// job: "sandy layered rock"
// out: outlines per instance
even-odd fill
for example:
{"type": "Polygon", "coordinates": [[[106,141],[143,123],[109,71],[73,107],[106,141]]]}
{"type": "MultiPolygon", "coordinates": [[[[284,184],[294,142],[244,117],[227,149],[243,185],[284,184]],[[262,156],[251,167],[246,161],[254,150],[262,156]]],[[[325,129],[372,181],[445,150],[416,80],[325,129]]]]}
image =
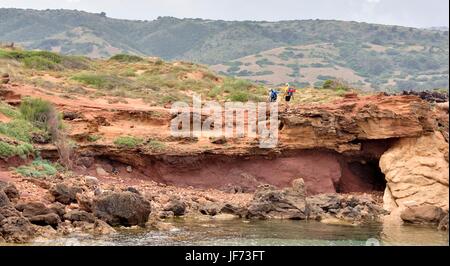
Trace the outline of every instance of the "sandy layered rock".
{"type": "Polygon", "coordinates": [[[404,138],[399,140],[386,152],[382,156],[380,160],[380,168],[386,177],[387,183],[385,198],[386,208],[391,210],[397,207],[403,209],[414,206],[429,205],[441,208],[448,213],[449,195],[449,174],[448,151],[448,144],[440,133],[435,133],[415,138],[404,138]]]}
{"type": "Polygon", "coordinates": [[[401,219],[406,222],[410,223],[423,224],[431,223],[432,224],[439,224],[445,215],[442,209],[438,207],[430,205],[422,205],[418,206],[408,207],[402,211],[401,215],[401,219]]]}
{"type": "Polygon", "coordinates": [[[350,142],[354,140],[379,140],[391,138],[398,138],[419,136],[432,131],[435,127],[430,110],[429,104],[414,96],[404,96],[386,97],[382,95],[344,99],[342,102],[337,102],[330,106],[325,105],[305,108],[304,107],[293,109],[281,114],[282,130],[279,141],[292,147],[304,149],[311,148],[329,148],[340,152],[359,148],[350,142]]]}

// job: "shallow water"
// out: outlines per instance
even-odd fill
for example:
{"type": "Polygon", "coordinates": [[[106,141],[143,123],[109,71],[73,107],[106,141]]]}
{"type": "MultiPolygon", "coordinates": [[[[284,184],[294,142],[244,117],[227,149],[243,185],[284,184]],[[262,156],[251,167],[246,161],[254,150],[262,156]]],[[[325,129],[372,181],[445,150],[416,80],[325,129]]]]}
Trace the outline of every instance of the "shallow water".
{"type": "Polygon", "coordinates": [[[128,246],[183,245],[204,245],[208,246],[221,245],[245,245],[308,246],[334,246],[387,245],[449,245],[448,233],[439,231],[432,227],[424,226],[396,226],[384,227],[380,224],[372,224],[361,226],[328,225],[317,222],[293,221],[254,221],[233,220],[229,221],[210,221],[206,222],[192,221],[177,221],[171,222],[176,228],[168,232],[130,229],[120,230],[118,235],[105,237],[96,237],[85,235],[73,236],[50,241],[37,242],[33,245],[124,245],[128,246]]]}

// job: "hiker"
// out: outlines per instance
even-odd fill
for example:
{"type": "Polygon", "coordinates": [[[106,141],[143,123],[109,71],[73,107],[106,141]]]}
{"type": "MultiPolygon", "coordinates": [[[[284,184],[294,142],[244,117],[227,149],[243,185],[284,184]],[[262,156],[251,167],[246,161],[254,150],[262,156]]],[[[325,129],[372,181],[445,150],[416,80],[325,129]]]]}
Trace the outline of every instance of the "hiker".
{"type": "Polygon", "coordinates": [[[276,102],[278,97],[278,95],[280,92],[276,90],[272,89],[271,89],[269,93],[269,101],[272,102],[276,102]]]}
{"type": "Polygon", "coordinates": [[[290,101],[293,97],[293,96],[296,91],[296,90],[289,85],[289,83],[286,83],[286,85],[284,89],[284,93],[285,99],[286,102],[290,102],[290,101]]]}

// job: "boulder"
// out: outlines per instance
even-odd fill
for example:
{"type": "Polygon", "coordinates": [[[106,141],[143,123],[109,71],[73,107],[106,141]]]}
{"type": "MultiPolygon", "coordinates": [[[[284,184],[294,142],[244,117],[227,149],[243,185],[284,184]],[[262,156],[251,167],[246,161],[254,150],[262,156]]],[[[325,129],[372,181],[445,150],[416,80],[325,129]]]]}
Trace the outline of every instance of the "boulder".
{"type": "Polygon", "coordinates": [[[121,225],[125,226],[144,225],[148,220],[149,215],[151,211],[151,207],[150,202],[144,199],[141,195],[126,191],[128,192],[113,192],[105,193],[93,199],[92,209],[95,216],[113,226],[117,226],[121,225]]]}
{"type": "Polygon", "coordinates": [[[26,203],[16,204],[16,209],[22,212],[24,216],[28,218],[31,217],[41,215],[45,215],[53,212],[50,209],[46,207],[46,205],[40,202],[30,202],[26,203]]]}
{"type": "Polygon", "coordinates": [[[158,214],[158,218],[163,219],[165,219],[170,218],[174,216],[174,213],[171,211],[160,211],[158,214]]]}
{"type": "Polygon", "coordinates": [[[221,208],[220,213],[221,214],[228,214],[235,215],[239,217],[244,217],[246,214],[246,209],[242,207],[238,206],[235,206],[231,204],[227,203],[221,208]]]}
{"type": "Polygon", "coordinates": [[[97,175],[100,176],[108,176],[108,172],[103,168],[101,167],[97,167],[96,170],[97,175]]]}
{"type": "Polygon", "coordinates": [[[53,213],[47,213],[49,214],[45,214],[33,216],[28,218],[30,222],[37,225],[44,226],[49,225],[55,228],[56,228],[61,221],[60,217],[57,214],[53,213]]]}
{"type": "Polygon", "coordinates": [[[81,221],[90,223],[94,223],[96,219],[95,219],[94,215],[85,211],[77,210],[72,210],[65,214],[64,217],[65,220],[69,220],[72,222],[77,221],[81,221]]]}
{"type": "Polygon", "coordinates": [[[26,243],[36,236],[36,231],[32,224],[27,219],[22,216],[11,216],[0,221],[0,235],[6,242],[15,243],[26,243]]]}
{"type": "Polygon", "coordinates": [[[345,224],[363,223],[373,221],[378,221],[380,217],[387,213],[384,209],[376,203],[370,195],[346,195],[334,193],[335,194],[324,194],[307,197],[307,200],[309,208],[309,219],[320,220],[326,222],[339,220],[345,224]]]}
{"type": "Polygon", "coordinates": [[[132,192],[133,193],[141,195],[140,194],[140,193],[136,188],[132,187],[128,187],[124,190],[127,191],[132,192]]]}
{"type": "Polygon", "coordinates": [[[22,216],[22,214],[15,208],[11,205],[7,205],[7,206],[0,207],[0,217],[3,219],[0,219],[0,221],[5,218],[16,216],[22,216]]]}
{"type": "Polygon", "coordinates": [[[49,208],[51,212],[57,214],[61,219],[63,218],[65,213],[66,213],[65,209],[65,205],[61,203],[57,202],[56,202],[52,204],[47,208],[49,208]]]}
{"type": "Polygon", "coordinates": [[[431,205],[425,204],[427,205],[414,206],[405,208],[402,212],[400,216],[403,221],[408,223],[421,224],[439,224],[443,217],[444,217],[444,213],[442,209],[438,207],[431,205]]]}
{"type": "MultiPolygon", "coordinates": [[[[81,210],[87,211],[88,212],[92,212],[92,197],[89,195],[84,193],[80,193],[76,195],[77,201],[77,202],[81,210]]],[[[100,192],[99,195],[101,194],[100,192]]]]}
{"type": "Polygon", "coordinates": [[[101,220],[97,219],[96,219],[94,223],[93,233],[99,235],[107,235],[116,233],[116,230],[113,228],[107,223],[101,220]]]}
{"type": "Polygon", "coordinates": [[[8,197],[10,201],[16,199],[20,198],[20,194],[15,185],[0,180],[0,191],[3,190],[3,191],[8,197]]]}
{"type": "Polygon", "coordinates": [[[99,182],[99,181],[96,177],[90,176],[86,176],[84,179],[85,182],[88,187],[93,188],[97,186],[98,186],[99,182]]]}
{"type": "Polygon", "coordinates": [[[222,207],[218,203],[210,202],[206,202],[199,207],[199,210],[202,214],[207,215],[214,216],[218,214],[221,211],[222,207]]]}
{"type": "Polygon", "coordinates": [[[438,228],[439,230],[448,231],[449,216],[448,212],[444,217],[445,218],[442,218],[438,226],[438,228]]]}
{"type": "Polygon", "coordinates": [[[11,203],[8,196],[7,195],[3,190],[0,190],[0,207],[3,207],[11,204],[11,203]]]}
{"type": "Polygon", "coordinates": [[[62,183],[54,186],[50,191],[50,193],[54,196],[56,201],[67,205],[71,203],[75,203],[77,201],[76,197],[77,193],[81,193],[83,191],[80,187],[72,186],[67,185],[67,184],[62,183]]]}
{"type": "Polygon", "coordinates": [[[172,198],[165,206],[164,204],[163,210],[166,211],[171,211],[176,216],[181,216],[185,214],[186,208],[186,203],[183,201],[179,199],[175,198],[172,198]]]}
{"type": "Polygon", "coordinates": [[[248,209],[247,218],[256,218],[265,219],[270,218],[287,219],[302,220],[307,218],[308,214],[308,209],[306,199],[306,194],[303,180],[294,180],[291,188],[281,190],[269,185],[260,186],[256,192],[253,199],[250,203],[248,209]]]}
{"type": "Polygon", "coordinates": [[[222,145],[227,143],[227,141],[226,137],[222,136],[222,137],[211,138],[210,142],[213,144],[217,144],[222,145]]]}

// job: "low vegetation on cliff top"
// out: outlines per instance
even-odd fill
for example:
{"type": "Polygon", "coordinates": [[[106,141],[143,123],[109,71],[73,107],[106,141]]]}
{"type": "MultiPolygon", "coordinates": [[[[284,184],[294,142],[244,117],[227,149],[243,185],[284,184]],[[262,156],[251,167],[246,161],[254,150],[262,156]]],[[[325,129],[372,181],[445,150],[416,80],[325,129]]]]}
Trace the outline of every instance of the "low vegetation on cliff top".
{"type": "Polygon", "coordinates": [[[74,97],[78,94],[85,95],[88,90],[95,90],[91,95],[92,99],[104,96],[115,97],[120,100],[127,98],[141,98],[150,105],[161,105],[180,100],[189,100],[194,93],[200,95],[205,99],[214,99],[240,101],[261,100],[265,93],[263,87],[247,81],[217,75],[206,67],[201,65],[181,61],[165,62],[158,58],[143,58],[135,55],[121,54],[116,55],[107,60],[93,60],[82,57],[66,56],[50,52],[38,51],[26,51],[18,49],[0,49],[1,72],[9,73],[13,82],[17,81],[30,84],[62,94],[66,97],[74,97]]]}
{"type": "MultiPolygon", "coordinates": [[[[95,60],[82,57],[67,56],[49,52],[31,51],[26,51],[18,49],[0,49],[0,72],[10,73],[12,82],[19,82],[32,85],[44,89],[48,95],[57,95],[61,97],[75,99],[79,96],[89,95],[92,99],[107,97],[109,103],[123,102],[127,104],[127,99],[142,99],[150,106],[160,106],[182,100],[190,102],[193,94],[201,95],[202,99],[224,101],[267,101],[268,87],[243,79],[221,76],[211,71],[205,66],[181,61],[167,62],[157,58],[145,58],[133,55],[123,54],[118,54],[107,60],[95,60]]],[[[302,98],[294,98],[294,103],[317,102],[322,102],[335,99],[342,96],[342,91],[334,88],[321,87],[320,92],[309,87],[300,91],[302,98]]]]}
{"type": "Polygon", "coordinates": [[[7,158],[15,156],[19,156],[24,158],[35,153],[32,143],[48,143],[55,139],[59,129],[62,125],[60,117],[50,102],[40,99],[28,98],[24,98],[18,109],[3,102],[0,102],[0,114],[4,117],[0,122],[0,158],[7,158]]]}

